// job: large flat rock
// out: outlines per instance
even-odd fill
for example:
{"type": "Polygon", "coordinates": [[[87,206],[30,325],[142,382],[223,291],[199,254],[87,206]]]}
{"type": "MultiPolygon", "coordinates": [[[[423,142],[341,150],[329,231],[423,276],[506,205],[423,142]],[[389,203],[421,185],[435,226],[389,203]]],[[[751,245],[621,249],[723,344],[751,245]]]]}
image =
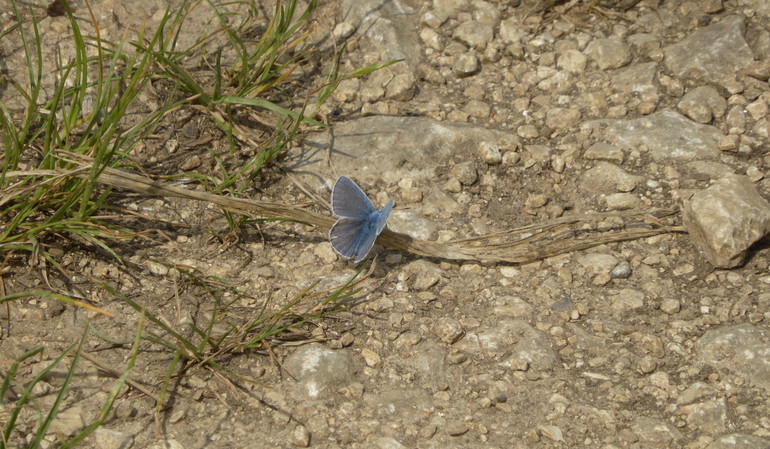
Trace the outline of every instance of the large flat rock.
{"type": "MultiPolygon", "coordinates": [[[[474,154],[481,143],[508,146],[519,140],[515,135],[467,124],[444,122],[418,117],[368,116],[335,125],[331,142],[331,160],[337,174],[348,176],[356,180],[367,181],[381,179],[391,185],[408,176],[417,179],[434,179],[434,168],[443,165],[455,155],[466,158],[468,154],[474,154]]],[[[304,175],[304,179],[314,187],[328,186],[328,181],[336,180],[336,174],[325,161],[330,139],[328,131],[311,135],[303,141],[302,153],[295,156],[295,162],[291,169],[304,175]]]]}
{"type": "Polygon", "coordinates": [[[691,160],[696,159],[715,159],[719,154],[717,143],[722,134],[718,129],[712,126],[699,124],[672,110],[665,110],[645,117],[634,119],[604,119],[587,122],[593,129],[596,137],[626,150],[638,149],[642,145],[646,146],[650,154],[655,160],[668,159],[691,160]]]}

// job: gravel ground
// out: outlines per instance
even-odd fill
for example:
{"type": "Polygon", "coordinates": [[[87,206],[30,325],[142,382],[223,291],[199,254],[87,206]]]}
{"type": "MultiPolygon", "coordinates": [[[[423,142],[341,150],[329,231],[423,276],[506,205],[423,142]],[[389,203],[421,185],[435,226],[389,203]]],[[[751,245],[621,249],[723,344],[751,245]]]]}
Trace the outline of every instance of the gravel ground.
{"type": "MultiPolygon", "coordinates": [[[[770,2],[759,0],[718,1],[563,2],[456,0],[413,1],[343,0],[321,2],[311,40],[328,51],[347,42],[344,69],[395,58],[404,60],[363,79],[345,81],[318,114],[333,123],[335,132],[311,134],[282,162],[325,198],[338,173],[355,179],[379,207],[396,198],[389,227],[420,238],[448,242],[577,214],[674,208],[683,232],[600,246],[521,265],[437,260],[376,248],[377,266],[348,310],[316,323],[313,343],[274,346],[273,358],[260,352],[235,354],[227,368],[260,381],[239,389],[203,368],[189,370],[174,386],[173,402],[156,417],[151,400],[131,388],[121,395],[110,420],[83,446],[107,449],[131,447],[488,448],[597,447],[769,448],[770,444],[770,257],[764,237],[770,230],[770,155],[770,2]],[[325,159],[331,141],[331,167],[325,159]]],[[[145,214],[191,225],[171,230],[165,243],[145,242],[120,249],[127,266],[80,248],[66,248],[60,259],[87,291],[94,279],[104,279],[168,317],[205,315],[210,306],[192,290],[183,296],[184,312],[175,309],[173,272],[151,260],[184,265],[248,289],[255,296],[284,300],[312,282],[339,286],[357,269],[337,256],[323,233],[283,222],[243,232],[236,244],[222,245],[201,228],[227,229],[217,209],[192,202],[128,197],[122,201],[145,214]]],[[[5,361],[42,340],[50,356],[79,338],[87,321],[112,338],[131,339],[138,317],[126,306],[97,291],[92,299],[121,318],[110,321],[39,300],[11,304],[12,330],[0,344],[5,361]]],[[[61,434],[73,433],[96,416],[113,379],[86,363],[53,428],[61,434]]],[[[176,171],[210,163],[210,152],[185,145],[181,117],[136,157],[155,169],[176,171]]],[[[160,10],[161,1],[141,6],[107,1],[93,5],[107,35],[160,10]]],[[[151,387],[161,384],[171,353],[144,355],[132,376],[151,387]]],[[[265,199],[294,202],[308,199],[285,177],[259,194],[265,199]]],[[[40,282],[40,272],[17,265],[4,275],[11,292],[40,282]]],[[[38,395],[41,404],[50,403],[62,378],[54,375],[38,395]]],[[[42,33],[67,30],[63,17],[45,20],[42,33]]],[[[19,67],[11,44],[3,41],[5,68],[19,67]]],[[[254,314],[259,304],[238,301],[238,314],[254,314]]],[[[126,352],[99,355],[124,367],[126,352]]],[[[43,360],[25,369],[28,377],[46,365],[43,360]]],[[[623,226],[622,220],[606,219],[600,227],[623,226]]],[[[205,22],[205,7],[190,19],[205,22]]]]}

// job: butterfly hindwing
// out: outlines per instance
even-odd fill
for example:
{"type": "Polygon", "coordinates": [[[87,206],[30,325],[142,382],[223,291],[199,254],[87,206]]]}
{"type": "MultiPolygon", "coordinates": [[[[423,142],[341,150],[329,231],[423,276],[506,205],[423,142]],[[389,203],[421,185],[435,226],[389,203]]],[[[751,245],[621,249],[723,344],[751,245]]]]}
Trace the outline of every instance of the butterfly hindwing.
{"type": "Polygon", "coordinates": [[[351,217],[364,218],[369,216],[375,209],[372,203],[366,195],[353,181],[348,178],[343,176],[338,179],[333,188],[331,202],[332,210],[335,215],[341,217],[351,217]]]}
{"type": "Polygon", "coordinates": [[[345,258],[353,259],[357,263],[363,260],[372,248],[377,237],[376,229],[372,220],[373,217],[361,218],[347,218],[343,217],[334,224],[330,231],[330,241],[335,251],[345,258]]]}

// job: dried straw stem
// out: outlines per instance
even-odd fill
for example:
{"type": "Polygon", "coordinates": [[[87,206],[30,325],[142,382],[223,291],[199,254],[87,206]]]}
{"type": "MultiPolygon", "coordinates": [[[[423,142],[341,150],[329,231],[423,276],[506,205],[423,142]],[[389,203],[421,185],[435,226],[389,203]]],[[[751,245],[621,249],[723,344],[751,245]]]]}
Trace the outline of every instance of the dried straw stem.
{"type": "MultiPolygon", "coordinates": [[[[679,214],[676,210],[660,209],[645,212],[605,213],[566,217],[498,234],[483,236],[447,244],[418,239],[385,229],[376,242],[385,247],[418,255],[442,259],[468,261],[522,263],[531,262],[608,243],[632,240],[672,232],[684,232],[683,227],[661,222],[665,218],[670,220],[679,214]],[[621,221],[620,225],[605,230],[596,224],[621,221]]],[[[268,202],[260,202],[217,195],[189,190],[154,181],[141,176],[106,167],[98,179],[101,183],[139,193],[156,196],[185,198],[212,203],[233,212],[247,214],[254,214],[264,218],[286,218],[309,224],[328,231],[336,220],[332,217],[320,214],[297,206],[268,202]]],[[[68,173],[82,177],[87,176],[78,170],[70,172],[60,171],[60,175],[68,173]]]]}

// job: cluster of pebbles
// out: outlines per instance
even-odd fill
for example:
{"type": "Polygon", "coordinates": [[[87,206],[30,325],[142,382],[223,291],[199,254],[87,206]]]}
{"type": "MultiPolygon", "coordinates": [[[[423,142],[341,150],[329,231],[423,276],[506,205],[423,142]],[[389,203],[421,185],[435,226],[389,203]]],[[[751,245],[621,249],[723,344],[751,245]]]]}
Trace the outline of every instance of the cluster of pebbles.
{"type": "MultiPolygon", "coordinates": [[[[540,447],[563,444],[569,447],[766,447],[770,442],[770,373],[768,256],[749,249],[770,232],[767,140],[770,135],[770,7],[758,1],[640,2],[627,10],[593,7],[574,1],[545,12],[524,2],[436,0],[429,4],[343,1],[333,36],[350,44],[352,64],[395,58],[404,60],[367,78],[343,82],[332,106],[347,118],[334,129],[337,170],[385,187],[377,200],[398,197],[391,227],[413,235],[447,241],[568,214],[572,210],[647,210],[658,207],[680,208],[685,233],[567,255],[518,267],[488,267],[385,256],[389,274],[365,307],[371,318],[350,317],[351,330],[335,341],[298,350],[288,359],[310,402],[295,405],[308,417],[330,402],[344,410],[344,423],[321,430],[321,436],[351,447],[540,447]],[[307,369],[321,359],[334,369],[307,369]]],[[[323,146],[324,138],[309,138],[308,149],[323,146]]],[[[329,249],[321,242],[314,252],[328,255],[329,249]]]]}

